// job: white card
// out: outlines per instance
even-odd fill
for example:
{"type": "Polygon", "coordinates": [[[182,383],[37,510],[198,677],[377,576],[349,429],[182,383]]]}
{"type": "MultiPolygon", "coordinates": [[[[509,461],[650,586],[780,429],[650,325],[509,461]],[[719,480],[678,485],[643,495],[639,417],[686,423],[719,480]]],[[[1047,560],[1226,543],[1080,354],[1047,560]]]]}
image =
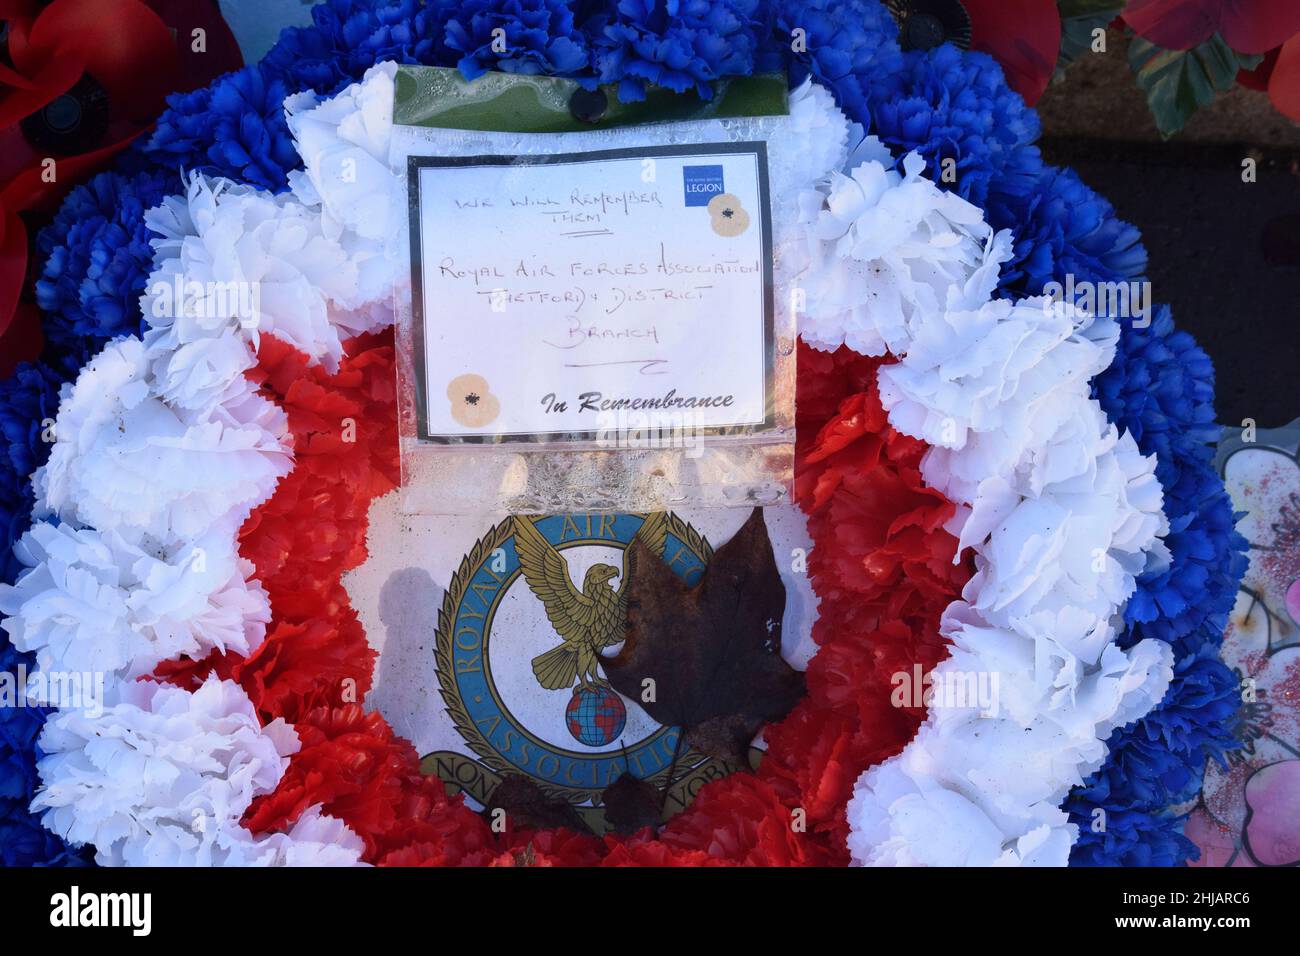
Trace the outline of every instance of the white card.
{"type": "Polygon", "coordinates": [[[774,366],[772,248],[766,143],[723,142],[543,155],[410,157],[414,343],[419,437],[425,441],[599,441],[607,434],[640,428],[683,427],[713,435],[756,433],[772,427],[774,366]]]}

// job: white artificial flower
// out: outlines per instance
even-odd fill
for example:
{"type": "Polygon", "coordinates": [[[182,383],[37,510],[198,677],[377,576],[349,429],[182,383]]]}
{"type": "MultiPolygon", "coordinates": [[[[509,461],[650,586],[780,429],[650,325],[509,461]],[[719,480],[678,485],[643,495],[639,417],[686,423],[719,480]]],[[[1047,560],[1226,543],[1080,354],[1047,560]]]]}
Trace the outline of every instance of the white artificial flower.
{"type": "Polygon", "coordinates": [[[331,219],[362,238],[382,243],[389,236],[392,218],[405,210],[400,177],[391,170],[387,159],[392,136],[394,88],[397,65],[391,61],[372,66],[361,79],[322,102],[310,90],[290,97],[285,101],[286,120],[305,169],[290,174],[291,186],[307,205],[320,204],[331,219]]]}
{"type": "Polygon", "coordinates": [[[65,390],[55,424],[55,443],[47,464],[34,479],[41,506],[80,525],[116,531],[132,542],[147,537],[167,545],[191,540],[222,525],[232,536],[252,508],[266,499],[290,466],[285,415],[240,376],[228,386],[219,404],[195,411],[169,406],[154,395],[148,379],[150,357],[139,339],[125,338],[111,344],[82,370],[73,386],[65,390]]]}
{"type": "MultiPolygon", "coordinates": [[[[360,859],[365,847],[364,841],[340,819],[321,813],[321,808],[319,804],[306,808],[287,833],[263,835],[251,838],[246,850],[246,859],[237,865],[309,867],[341,867],[364,866],[360,859]]],[[[236,865],[233,861],[227,861],[227,865],[236,865]]]]}
{"type": "Polygon", "coordinates": [[[802,147],[797,154],[801,167],[795,181],[812,183],[823,180],[831,174],[841,170],[846,160],[851,129],[861,129],[852,124],[838,107],[832,94],[809,78],[789,93],[789,137],[802,147]]]}
{"type": "Polygon", "coordinates": [[[965,448],[971,432],[990,434],[990,440],[1010,449],[1006,453],[981,451],[980,461],[1003,463],[983,474],[998,474],[1005,468],[1013,467],[1037,439],[1047,439],[1087,393],[1089,379],[1106,368],[1112,355],[1093,338],[1081,333],[1095,321],[1069,304],[1043,298],[1018,301],[996,300],[972,309],[959,308],[931,314],[917,329],[901,362],[882,367],[879,376],[881,399],[895,428],[939,448],[965,448]]]}
{"type": "Polygon", "coordinates": [[[1126,652],[1109,643],[1098,667],[1086,672],[1069,654],[1043,660],[1043,649],[1020,634],[979,624],[979,616],[968,614],[969,620],[954,625],[954,655],[935,669],[936,681],[991,671],[999,676],[992,713],[973,707],[932,706],[919,733],[903,753],[862,774],[846,811],[850,825],[849,848],[857,864],[977,866],[1008,865],[1066,865],[1076,832],[1059,807],[1071,790],[1103,763],[1109,733],[1152,709],[1160,701],[1172,676],[1172,651],[1162,642],[1147,639],[1126,652]]]}
{"type": "Polygon", "coordinates": [[[992,232],[979,209],[954,194],[945,192],[923,177],[924,161],[915,153],[906,156],[900,172],[885,149],[872,137],[859,146],[850,162],[857,162],[848,175],[835,172],[822,190],[807,190],[799,196],[799,214],[805,236],[801,274],[795,279],[807,298],[800,333],[811,346],[830,351],[844,344],[866,355],[907,353],[915,328],[926,324],[926,317],[947,307],[979,308],[996,287],[1000,265],[1011,256],[1011,234],[992,232]]]}
{"type": "Polygon", "coordinates": [[[221,403],[232,389],[239,390],[242,376],[257,363],[250,342],[235,329],[224,329],[214,336],[201,338],[182,344],[171,341],[170,329],[150,329],[145,336],[156,393],[164,401],[177,408],[202,409],[221,403]]]}
{"type": "MultiPolygon", "coordinates": [[[[371,318],[361,329],[367,332],[382,327],[382,315],[369,307],[387,304],[408,275],[401,260],[389,246],[398,229],[397,218],[406,213],[402,174],[389,167],[388,156],[392,137],[395,64],[388,61],[370,68],[360,82],[350,85],[330,99],[321,101],[309,90],[285,100],[286,119],[305,168],[289,173],[290,188],[302,203],[320,211],[324,233],[339,244],[357,270],[357,286],[354,294],[337,298],[336,317],[371,318]]],[[[354,331],[348,324],[341,331],[354,331]]]]}
{"type": "Polygon", "coordinates": [[[261,728],[251,702],[238,684],[211,677],[194,692],[145,681],[124,685],[120,702],[94,717],[80,711],[61,711],[49,719],[38,742],[44,754],[37,767],[44,783],[33,802],[34,811],[45,811],[46,827],[74,844],[94,844],[100,865],[162,866],[221,865],[233,857],[243,859],[252,838],[239,822],[256,796],[273,792],[298,744],[296,733],[280,720],[261,728]]]}
{"type": "Polygon", "coordinates": [[[107,675],[115,685],[151,673],[160,662],[186,656],[198,660],[213,651],[249,654],[261,644],[271,615],[267,596],[258,583],[247,581],[253,565],[237,556],[228,535],[216,535],[179,547],[147,551],[122,539],[118,534],[40,522],[25,534],[14,550],[28,568],[13,586],[0,584],[0,613],[15,648],[35,654],[38,667],[48,673],[91,673],[107,675]]]}
{"type": "MultiPolygon", "coordinates": [[[[160,236],[154,240],[155,262],[140,303],[147,322],[161,334],[150,338],[150,349],[172,351],[193,342],[236,330],[255,345],[261,333],[273,335],[334,370],[342,354],[340,338],[327,317],[331,300],[352,308],[359,304],[361,268],[335,236],[329,236],[319,209],[306,206],[291,194],[275,196],[248,186],[191,175],[184,197],[172,197],[145,215],[148,226],[160,236]]],[[[169,368],[159,378],[170,381],[183,377],[169,368]]]]}

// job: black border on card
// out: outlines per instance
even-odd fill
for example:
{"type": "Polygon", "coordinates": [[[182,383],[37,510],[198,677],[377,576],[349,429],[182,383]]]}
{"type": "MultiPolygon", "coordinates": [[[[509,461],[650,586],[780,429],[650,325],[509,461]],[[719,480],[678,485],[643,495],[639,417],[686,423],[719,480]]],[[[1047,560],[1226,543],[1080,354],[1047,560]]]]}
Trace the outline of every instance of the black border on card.
{"type": "Polygon", "coordinates": [[[703,159],[716,155],[747,154],[755,156],[761,215],[761,249],[763,273],[764,367],[765,408],[763,421],[700,429],[707,436],[759,434],[775,426],[774,384],[775,380],[774,289],[773,241],[766,141],[698,143],[546,154],[451,156],[408,156],[408,208],[410,228],[412,309],[417,437],[422,442],[432,444],[497,444],[510,442],[571,443],[594,441],[602,432],[532,432],[485,435],[430,435],[428,426],[427,379],[425,344],[425,316],[420,222],[421,206],[420,170],[427,167],[507,166],[573,164],[619,158],[686,155],[703,159]]]}

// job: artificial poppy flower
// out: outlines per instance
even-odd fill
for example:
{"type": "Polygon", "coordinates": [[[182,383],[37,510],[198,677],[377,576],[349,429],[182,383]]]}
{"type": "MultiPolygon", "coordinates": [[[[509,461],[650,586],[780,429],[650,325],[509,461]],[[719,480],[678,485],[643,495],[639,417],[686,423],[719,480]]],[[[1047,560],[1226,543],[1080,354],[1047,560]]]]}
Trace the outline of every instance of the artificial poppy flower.
{"type": "Polygon", "coordinates": [[[906,49],[929,49],[945,42],[991,55],[1002,65],[1008,84],[1032,106],[1042,95],[1056,68],[1061,42],[1061,22],[1056,0],[890,0],[890,7],[900,23],[900,43],[906,49]]]}
{"type": "Polygon", "coordinates": [[[27,276],[28,228],[20,213],[43,210],[63,196],[74,185],[103,166],[153,122],[171,91],[192,89],[241,64],[240,50],[215,5],[168,0],[0,0],[0,213],[0,339],[5,357],[0,373],[7,376],[14,361],[32,357],[39,344],[30,310],[25,315],[17,309],[27,276]]]}
{"type": "Polygon", "coordinates": [[[1292,119],[1300,122],[1300,33],[1280,47],[1270,51],[1265,56],[1262,62],[1252,70],[1243,70],[1238,73],[1237,82],[1247,88],[1268,93],[1275,109],[1292,119]]]}
{"type": "Polygon", "coordinates": [[[1157,46],[1169,50],[1187,50],[1198,46],[1218,33],[1235,52],[1255,55],[1264,54],[1278,47],[1300,31],[1300,5],[1293,0],[1130,0],[1122,15],[1125,22],[1136,32],[1157,46]]]}
{"type": "Polygon", "coordinates": [[[1296,35],[1286,42],[1278,52],[1269,81],[1268,88],[1270,99],[1277,110],[1292,119],[1300,123],[1300,35],[1296,35]]]}

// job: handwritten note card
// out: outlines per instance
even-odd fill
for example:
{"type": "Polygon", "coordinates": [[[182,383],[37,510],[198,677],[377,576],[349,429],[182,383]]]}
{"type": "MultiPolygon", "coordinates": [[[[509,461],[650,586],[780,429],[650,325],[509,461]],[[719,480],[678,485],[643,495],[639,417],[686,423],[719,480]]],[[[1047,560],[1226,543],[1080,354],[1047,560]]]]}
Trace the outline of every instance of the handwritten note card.
{"type": "Polygon", "coordinates": [[[771,232],[765,143],[698,144],[544,155],[410,158],[413,296],[419,435],[425,441],[589,440],[608,430],[675,418],[707,434],[745,434],[771,427],[773,361],[771,232]]]}

